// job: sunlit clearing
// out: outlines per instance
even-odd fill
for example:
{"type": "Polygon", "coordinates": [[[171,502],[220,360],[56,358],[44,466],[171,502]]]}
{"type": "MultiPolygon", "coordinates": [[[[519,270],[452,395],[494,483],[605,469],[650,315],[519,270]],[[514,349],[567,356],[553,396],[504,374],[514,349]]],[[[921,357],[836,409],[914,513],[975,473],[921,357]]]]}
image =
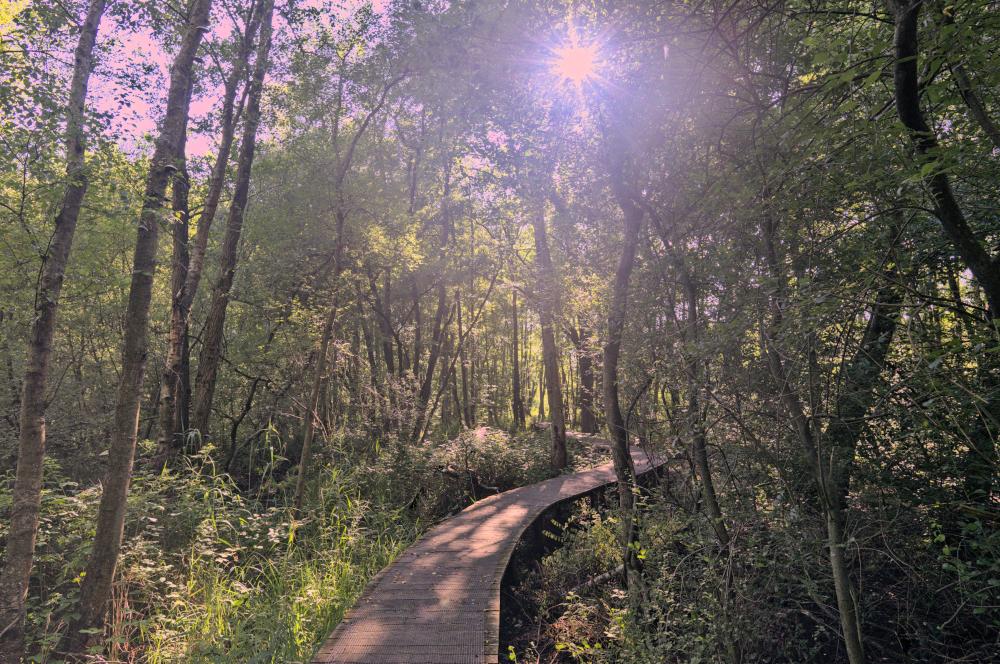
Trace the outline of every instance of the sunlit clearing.
{"type": "Polygon", "coordinates": [[[598,54],[596,45],[572,45],[554,50],[556,56],[553,66],[556,74],[575,83],[580,83],[594,75],[597,63],[598,54]]]}

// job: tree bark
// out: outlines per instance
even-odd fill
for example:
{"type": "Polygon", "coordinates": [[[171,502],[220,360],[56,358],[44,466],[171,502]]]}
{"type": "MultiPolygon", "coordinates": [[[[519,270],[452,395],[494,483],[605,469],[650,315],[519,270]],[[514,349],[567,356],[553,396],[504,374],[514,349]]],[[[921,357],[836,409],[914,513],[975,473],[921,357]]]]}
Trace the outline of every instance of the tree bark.
{"type": "MultiPolygon", "coordinates": [[[[461,404],[462,420],[467,428],[472,428],[475,424],[473,410],[470,399],[470,372],[466,357],[465,344],[463,344],[458,348],[461,379],[462,383],[461,392],[461,404]]],[[[458,336],[461,340],[466,335],[463,326],[461,290],[457,290],[456,294],[457,322],[458,336]]]]}
{"type": "Polygon", "coordinates": [[[181,376],[187,338],[186,316],[181,298],[190,260],[188,233],[190,224],[189,209],[189,182],[186,164],[186,140],[187,126],[185,122],[177,152],[178,171],[174,175],[172,181],[172,213],[171,224],[172,246],[171,279],[171,317],[168,336],[168,355],[161,382],[160,400],[158,406],[158,445],[157,462],[164,462],[169,449],[182,449],[183,440],[174,440],[185,428],[188,415],[186,395],[181,392],[190,386],[181,376]]]}
{"type": "Polygon", "coordinates": [[[558,308],[554,270],[550,253],[543,210],[539,210],[532,218],[536,253],[536,266],[538,273],[539,299],[538,306],[541,328],[545,382],[545,388],[548,398],[550,416],[551,452],[551,465],[554,470],[563,470],[567,465],[565,417],[559,368],[559,350],[555,339],[554,322],[555,312],[558,308]]]}
{"type": "Polygon", "coordinates": [[[230,204],[226,229],[220,256],[220,273],[214,288],[202,338],[203,343],[195,386],[195,401],[192,416],[192,427],[204,437],[208,435],[212,404],[222,357],[222,345],[226,315],[238,257],[238,252],[249,194],[249,188],[255,152],[264,80],[267,71],[272,31],[273,0],[263,0],[261,24],[255,63],[248,98],[246,116],[240,150],[233,198],[230,204]]]}
{"type": "Polygon", "coordinates": [[[598,422],[594,404],[595,388],[595,378],[593,364],[593,356],[589,345],[590,337],[589,329],[582,327],[578,330],[571,330],[572,338],[578,355],[577,364],[577,370],[579,383],[577,401],[580,413],[580,430],[584,433],[592,434],[598,432],[598,422]]]}
{"type": "Polygon", "coordinates": [[[608,316],[607,335],[603,357],[603,378],[606,421],[612,444],[612,454],[618,485],[620,507],[625,515],[624,532],[624,555],[627,581],[632,589],[642,568],[634,546],[636,540],[633,490],[636,485],[636,472],[630,451],[629,436],[621,409],[619,398],[618,368],[627,309],[628,289],[637,251],[643,211],[636,204],[624,183],[622,156],[615,154],[611,169],[612,192],[623,214],[624,222],[624,234],[622,252],[617,266],[608,316]]]}
{"type": "MultiPolygon", "coordinates": [[[[193,245],[188,243],[189,217],[184,200],[185,228],[174,227],[174,249],[168,348],[160,391],[159,418],[157,430],[158,458],[165,461],[183,449],[184,435],[189,427],[190,382],[189,339],[190,311],[200,283],[210,230],[220,201],[233,142],[237,116],[236,94],[244,77],[260,18],[259,4],[255,2],[251,7],[251,12],[233,68],[225,82],[221,118],[220,148],[211,173],[205,201],[200,215],[193,245]]],[[[175,212],[180,203],[175,179],[175,212]]],[[[183,193],[187,197],[187,178],[183,193]]]]}
{"type": "Polygon", "coordinates": [[[46,437],[45,422],[45,394],[61,289],[80,211],[88,183],[85,167],[85,109],[89,80],[93,65],[93,52],[107,0],[91,0],[81,27],[75,52],[65,132],[67,182],[46,255],[42,256],[43,263],[36,294],[20,404],[18,458],[10,515],[10,525],[3,568],[0,572],[0,661],[18,661],[23,653],[25,605],[37,534],[46,437]]]}
{"type": "Polygon", "coordinates": [[[620,506],[630,512],[633,505],[633,489],[636,477],[634,466],[629,449],[629,436],[621,409],[619,397],[618,367],[627,308],[628,289],[638,246],[639,233],[643,214],[624,187],[621,172],[612,173],[613,192],[624,217],[624,235],[622,251],[617,266],[608,316],[607,335],[603,356],[603,379],[606,421],[612,442],[612,453],[618,484],[620,506]]]}
{"type": "Polygon", "coordinates": [[[120,379],[116,400],[106,473],[97,518],[96,531],[75,614],[57,649],[70,660],[80,660],[91,637],[90,631],[102,624],[122,541],[127,497],[134,457],[142,383],[147,352],[149,311],[156,264],[158,233],[165,193],[171,175],[176,169],[177,147],[188,116],[188,94],[193,74],[193,66],[209,17],[212,0],[193,0],[180,46],[172,66],[166,111],[147,177],[143,207],[140,215],[126,315],[120,379]]]}
{"type": "MultiPolygon", "coordinates": [[[[694,462],[701,482],[704,503],[719,544],[723,548],[727,547],[730,539],[722,514],[715,489],[707,451],[707,442],[699,395],[702,388],[702,370],[696,347],[688,351],[687,366],[689,382],[688,397],[688,416],[694,462]]],[[[681,277],[687,302],[687,327],[684,342],[697,345],[699,333],[698,293],[696,284],[693,277],[685,266],[678,266],[681,272],[681,277]]]]}
{"type": "Polygon", "coordinates": [[[987,298],[991,319],[1000,316],[1000,261],[991,255],[970,227],[952,191],[948,175],[938,167],[939,149],[937,138],[925,119],[920,103],[920,89],[918,75],[918,18],[922,0],[890,0],[895,14],[894,47],[895,51],[894,80],[895,99],[898,116],[909,132],[911,141],[917,153],[923,160],[924,167],[932,167],[923,178],[932,198],[936,214],[953,245],[980,284],[987,298]]]}
{"type": "Polygon", "coordinates": [[[513,290],[512,295],[512,405],[514,425],[515,430],[524,430],[526,423],[525,408],[522,393],[520,366],[519,327],[517,300],[517,293],[513,290]]]}

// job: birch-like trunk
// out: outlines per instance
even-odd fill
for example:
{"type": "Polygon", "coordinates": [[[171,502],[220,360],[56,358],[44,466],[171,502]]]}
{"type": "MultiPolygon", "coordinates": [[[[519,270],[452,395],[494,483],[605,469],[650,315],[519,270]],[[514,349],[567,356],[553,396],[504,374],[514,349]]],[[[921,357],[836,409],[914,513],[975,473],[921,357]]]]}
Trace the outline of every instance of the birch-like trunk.
{"type": "Polygon", "coordinates": [[[91,0],[82,24],[74,58],[65,134],[67,183],[46,254],[42,257],[43,263],[35,299],[35,310],[30,333],[20,407],[18,459],[10,515],[10,525],[3,568],[0,572],[0,661],[19,661],[23,651],[25,606],[37,535],[46,437],[45,424],[45,394],[61,289],[79,215],[88,184],[85,168],[85,141],[84,118],[89,79],[93,66],[93,52],[107,0],[91,0]]]}

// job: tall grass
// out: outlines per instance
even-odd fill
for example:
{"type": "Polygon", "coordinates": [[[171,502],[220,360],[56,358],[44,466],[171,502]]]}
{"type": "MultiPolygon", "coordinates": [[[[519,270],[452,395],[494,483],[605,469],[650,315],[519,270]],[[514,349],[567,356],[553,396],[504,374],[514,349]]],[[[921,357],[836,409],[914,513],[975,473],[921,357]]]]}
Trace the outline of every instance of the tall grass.
{"type": "MultiPolygon", "coordinates": [[[[506,488],[539,479],[549,474],[545,443],[530,436],[513,438],[493,430],[464,434],[447,444],[386,449],[371,457],[328,448],[313,475],[303,513],[296,519],[288,507],[291,476],[276,481],[269,469],[281,461],[274,458],[253,491],[238,486],[229,475],[216,472],[210,446],[181,468],[161,473],[139,468],[133,479],[123,547],[103,646],[95,651],[95,662],[148,663],[305,663],[374,576],[419,536],[425,527],[483,495],[469,488],[472,475],[485,486],[506,488]]],[[[43,496],[41,529],[28,617],[29,651],[37,662],[55,662],[50,653],[74,605],[91,538],[100,487],[80,488],[50,459],[43,496]]],[[[0,517],[10,506],[9,482],[0,481],[0,517]]],[[[6,519],[0,519],[0,543],[5,536],[6,519]]]]}

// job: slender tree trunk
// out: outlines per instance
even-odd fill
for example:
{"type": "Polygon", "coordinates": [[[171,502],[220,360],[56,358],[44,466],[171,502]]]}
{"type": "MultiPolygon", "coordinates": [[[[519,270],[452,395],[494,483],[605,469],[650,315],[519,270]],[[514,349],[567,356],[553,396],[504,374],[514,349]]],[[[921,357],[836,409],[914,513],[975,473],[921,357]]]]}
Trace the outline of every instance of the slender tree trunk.
{"type": "MultiPolygon", "coordinates": [[[[184,180],[184,228],[174,227],[174,250],[168,349],[160,392],[159,419],[157,434],[158,451],[157,456],[164,461],[181,450],[189,423],[190,384],[189,339],[190,311],[200,283],[210,230],[220,201],[233,142],[237,117],[236,96],[244,77],[260,18],[259,5],[254,2],[233,68],[225,82],[222,108],[220,146],[210,177],[207,195],[200,216],[193,246],[188,244],[187,179],[184,180]]],[[[180,203],[175,179],[175,212],[180,203]]]]}
{"type": "Polygon", "coordinates": [[[578,355],[577,364],[578,379],[579,383],[577,400],[580,412],[580,430],[584,433],[592,434],[598,432],[598,424],[594,405],[595,385],[595,378],[593,366],[593,357],[590,352],[589,341],[589,330],[584,326],[579,329],[573,331],[574,341],[578,355]]]}
{"type": "MultiPolygon", "coordinates": [[[[874,392],[881,378],[885,361],[899,317],[902,300],[895,274],[890,272],[883,286],[878,289],[867,327],[857,351],[842,371],[844,388],[825,434],[830,450],[822,452],[817,430],[812,426],[773,339],[774,334],[782,319],[780,295],[771,298],[772,331],[764,334],[765,352],[783,404],[791,417],[813,476],[813,484],[825,514],[831,570],[845,646],[850,664],[862,664],[865,660],[857,597],[846,556],[846,503],[856,445],[863,428],[866,414],[875,399],[874,392]]],[[[765,245],[765,259],[773,278],[778,284],[783,281],[775,243],[776,224],[766,217],[761,232],[765,245]]]]}
{"type": "MultiPolygon", "coordinates": [[[[344,197],[344,186],[358,143],[367,131],[373,118],[382,109],[391,90],[403,77],[397,77],[388,81],[383,87],[378,99],[359,125],[342,157],[339,152],[341,110],[339,106],[333,132],[333,146],[338,158],[332,183],[335,204],[336,236],[334,251],[335,289],[344,269],[343,253],[346,245],[344,230],[348,212],[344,197]]],[[[296,514],[300,513],[304,498],[305,484],[310,467],[318,404],[326,375],[326,365],[329,346],[334,329],[338,303],[336,290],[327,316],[320,342],[320,356],[314,373],[309,408],[304,417],[305,425],[302,450],[300,456],[293,505],[296,514]]],[[[373,346],[370,333],[365,327],[365,338],[372,372],[371,379],[373,388],[376,382],[376,369],[373,346]]],[[[338,104],[342,104],[342,95],[338,95],[338,104]]],[[[359,317],[362,319],[359,300],[359,317]]],[[[267,0],[272,6],[274,0],[267,0]]]]}
{"type": "Polygon", "coordinates": [[[438,302],[432,332],[431,345],[427,360],[427,365],[417,400],[417,416],[414,431],[411,437],[412,441],[418,441],[423,431],[425,422],[428,415],[426,411],[429,404],[432,392],[435,369],[441,353],[445,330],[445,315],[448,309],[447,296],[444,285],[440,284],[438,288],[438,302]]]}
{"type": "Polygon", "coordinates": [[[597,417],[594,406],[595,378],[593,367],[593,358],[585,348],[581,353],[578,360],[579,385],[580,427],[582,432],[592,434],[598,431],[597,417]]]}
{"type": "MultiPolygon", "coordinates": [[[[338,306],[338,298],[335,293],[325,321],[320,343],[319,353],[313,379],[308,409],[304,416],[305,426],[303,436],[303,444],[300,456],[293,503],[295,513],[300,514],[305,491],[305,484],[310,461],[318,416],[318,406],[327,370],[327,360],[329,352],[329,347],[332,339],[338,306]]],[[[338,257],[335,275],[335,288],[342,270],[338,251],[338,257]]],[[[338,223],[338,237],[342,232],[342,223],[338,223]]],[[[338,238],[338,246],[342,245],[342,240],[338,238]]]]}
{"type": "Polygon", "coordinates": [[[538,412],[538,421],[546,421],[545,394],[546,387],[545,376],[545,367],[543,362],[539,369],[538,396],[539,401],[538,412]]]}
{"type": "MultiPolygon", "coordinates": [[[[438,301],[432,333],[431,345],[424,377],[417,398],[417,415],[411,440],[418,443],[424,432],[429,416],[427,410],[432,393],[435,368],[440,355],[446,326],[444,320],[448,308],[446,288],[442,280],[437,287],[438,301]]],[[[444,171],[443,193],[441,204],[441,222],[439,248],[443,251],[447,244],[449,235],[450,219],[449,199],[450,195],[451,171],[450,157],[447,156],[444,171]]]]}
{"type": "Polygon", "coordinates": [[[603,378],[606,421],[612,444],[612,457],[618,482],[620,506],[625,515],[624,532],[624,551],[626,578],[630,588],[634,588],[641,569],[641,563],[633,545],[637,537],[633,513],[634,503],[633,489],[636,485],[636,472],[630,450],[629,435],[620,405],[619,396],[618,368],[627,309],[628,290],[636,256],[643,213],[633,200],[624,183],[622,156],[615,154],[617,163],[611,165],[612,192],[623,214],[624,222],[624,234],[622,252],[617,266],[608,316],[607,336],[603,356],[603,378]]]}
{"type": "MultiPolygon", "coordinates": [[[[704,504],[720,546],[725,549],[729,543],[729,537],[716,493],[707,451],[707,443],[699,396],[702,387],[701,378],[701,363],[696,354],[698,350],[692,349],[687,360],[689,377],[688,415],[692,449],[695,466],[701,481],[704,504]]],[[[680,266],[681,278],[683,282],[687,304],[687,326],[685,341],[697,347],[699,332],[698,293],[694,279],[686,267],[680,266]]]]}
{"type": "Polygon", "coordinates": [[[416,278],[414,275],[412,286],[412,303],[414,314],[414,335],[413,348],[412,375],[414,380],[419,378],[421,370],[421,363],[423,351],[421,300],[416,278]]]}
{"type": "MultiPolygon", "coordinates": [[[[989,115],[984,105],[959,58],[956,56],[955,60],[948,59],[948,66],[956,86],[973,119],[985,133],[994,147],[1000,150],[1000,129],[989,115]]],[[[952,13],[944,10],[943,2],[934,7],[939,14],[939,19],[943,25],[953,26],[955,22],[952,13]]]]}
{"type": "Polygon", "coordinates": [[[553,469],[560,470],[567,466],[565,417],[559,368],[559,350],[556,342],[554,328],[554,316],[557,309],[555,275],[550,253],[543,210],[540,210],[532,217],[536,252],[536,265],[539,277],[539,313],[541,329],[545,383],[549,406],[551,427],[551,464],[553,469]]]}
{"type": "MultiPolygon", "coordinates": [[[[467,362],[465,344],[462,344],[459,350],[459,360],[462,385],[461,392],[461,404],[462,418],[466,427],[471,428],[475,425],[472,406],[470,399],[470,369],[467,362]]],[[[456,297],[458,336],[461,340],[465,335],[463,326],[461,290],[456,291],[456,292],[456,297]]]]}
{"type": "Polygon", "coordinates": [[[895,29],[894,44],[895,52],[894,79],[895,99],[898,115],[910,134],[912,145],[925,164],[933,167],[923,179],[931,195],[937,216],[946,234],[985,292],[992,318],[1000,317],[1000,261],[991,255],[970,227],[953,193],[947,173],[939,167],[938,144],[937,138],[925,119],[920,103],[920,86],[918,76],[918,18],[922,0],[890,0],[895,14],[895,29]]]}
{"type": "Polygon", "coordinates": [[[36,295],[20,403],[18,459],[10,515],[10,526],[3,569],[0,573],[0,660],[17,662],[23,654],[25,605],[37,534],[46,437],[45,424],[45,394],[60,293],[80,211],[88,183],[85,167],[85,108],[89,80],[93,65],[93,52],[107,0],[91,0],[81,28],[75,52],[65,133],[67,183],[48,249],[44,257],[36,295]]]}
{"type": "Polygon", "coordinates": [[[182,435],[178,420],[186,420],[186,413],[182,416],[177,401],[183,401],[184,380],[181,375],[185,352],[185,344],[187,339],[186,314],[183,310],[182,296],[189,263],[189,182],[186,164],[186,141],[187,125],[185,124],[178,148],[177,160],[179,167],[172,180],[172,214],[171,224],[172,246],[171,281],[171,318],[168,336],[168,353],[167,362],[163,372],[158,410],[158,429],[160,438],[157,457],[160,463],[166,460],[164,455],[171,449],[181,449],[184,441],[173,439],[182,435]]]}
{"type": "Polygon", "coordinates": [[[374,277],[370,277],[370,287],[374,303],[375,312],[379,328],[383,353],[383,359],[386,366],[386,374],[387,378],[396,373],[396,366],[394,362],[393,339],[393,333],[391,321],[390,288],[389,275],[385,276],[385,300],[380,296],[378,285],[374,277]]]}
{"type": "Polygon", "coordinates": [[[512,407],[515,430],[524,430],[526,422],[525,406],[523,401],[520,370],[519,323],[516,291],[512,291],[512,407]]]}
{"type": "Polygon", "coordinates": [[[633,504],[633,488],[635,484],[635,471],[629,448],[629,438],[619,400],[618,367],[626,315],[629,284],[637,251],[642,212],[634,203],[626,192],[619,173],[613,176],[615,195],[623,212],[625,225],[623,246],[616,271],[608,317],[607,335],[603,356],[603,375],[606,421],[612,441],[612,452],[618,483],[620,506],[630,512],[633,504]]]}
{"type": "Polygon", "coordinates": [[[838,400],[836,412],[825,433],[830,449],[830,467],[824,483],[830,558],[842,628],[851,664],[860,664],[865,661],[857,596],[850,575],[845,550],[848,545],[846,534],[847,499],[857,443],[862,433],[866,415],[875,398],[874,392],[881,378],[886,357],[897,325],[902,298],[897,287],[891,282],[878,291],[866,331],[857,352],[844,371],[844,392],[838,400]]]}
{"type": "Polygon", "coordinates": [[[195,386],[195,400],[191,425],[204,436],[208,433],[212,404],[222,357],[222,345],[226,315],[238,257],[238,252],[246,210],[260,116],[260,107],[271,44],[273,0],[264,0],[258,45],[248,99],[244,131],[239,154],[234,194],[230,206],[220,257],[220,273],[214,289],[202,339],[203,343],[195,386]]]}
{"type": "Polygon", "coordinates": [[[81,658],[95,628],[99,628],[103,621],[122,542],[127,496],[134,458],[141,391],[147,351],[149,310],[156,264],[158,233],[165,192],[172,173],[177,170],[176,157],[181,133],[186,123],[193,65],[210,14],[211,0],[194,0],[190,8],[184,34],[172,67],[165,115],[148,174],[133,261],[133,271],[125,319],[125,330],[121,368],[105,479],[97,517],[96,531],[75,614],[57,650],[72,660],[81,658]]]}

